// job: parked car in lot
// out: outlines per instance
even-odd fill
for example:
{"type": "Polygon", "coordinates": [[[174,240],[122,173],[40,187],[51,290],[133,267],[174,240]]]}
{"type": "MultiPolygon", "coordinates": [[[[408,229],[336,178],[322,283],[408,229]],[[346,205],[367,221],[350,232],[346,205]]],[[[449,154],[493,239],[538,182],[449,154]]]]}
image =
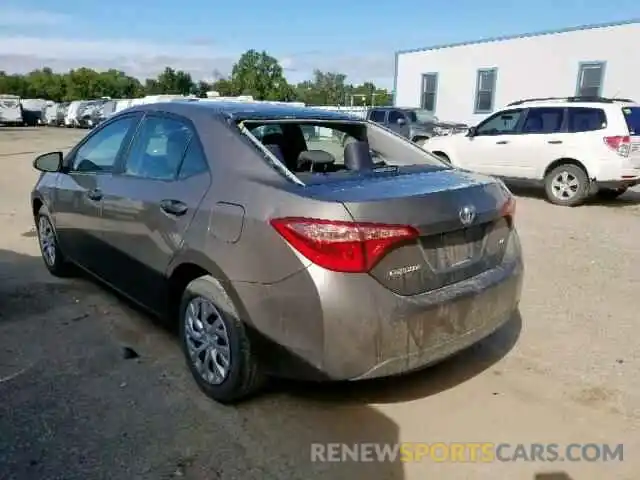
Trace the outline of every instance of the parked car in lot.
{"type": "Polygon", "coordinates": [[[454,169],[414,144],[375,124],[339,113],[301,107],[278,106],[249,102],[175,102],[141,105],[114,115],[90,132],[65,157],[60,151],[40,155],[33,164],[42,173],[30,197],[43,259],[52,275],[67,275],[78,265],[141,305],[179,325],[186,362],[202,392],[221,402],[235,402],[258,390],[265,376],[273,375],[315,380],[352,380],[394,375],[428,366],[483,339],[509,319],[519,304],[523,271],[520,246],[514,223],[514,199],[502,182],[490,177],[454,169]],[[303,133],[308,126],[341,131],[353,138],[340,153],[308,149],[303,133]]]}
{"type": "Polygon", "coordinates": [[[101,122],[101,114],[103,105],[109,101],[108,99],[98,99],[96,100],[92,100],[82,103],[78,110],[77,123],[80,128],[92,128],[101,122]]]}
{"type": "Polygon", "coordinates": [[[48,101],[43,99],[21,99],[22,112],[24,124],[27,126],[35,126],[44,124],[44,114],[48,104],[48,101]]]}
{"type": "Polygon", "coordinates": [[[425,148],[456,166],[482,173],[501,177],[509,184],[531,184],[543,186],[549,201],[562,206],[577,206],[594,193],[609,199],[619,196],[630,187],[640,183],[640,106],[630,100],[587,97],[565,97],[558,98],[533,99],[517,101],[498,111],[470,130],[467,135],[431,138],[425,148]]]}
{"type": "Polygon", "coordinates": [[[446,135],[463,132],[467,130],[468,126],[462,123],[448,122],[441,121],[432,113],[426,110],[414,108],[384,107],[371,108],[366,117],[372,121],[381,124],[416,143],[422,147],[428,139],[435,136],[446,135]]]}

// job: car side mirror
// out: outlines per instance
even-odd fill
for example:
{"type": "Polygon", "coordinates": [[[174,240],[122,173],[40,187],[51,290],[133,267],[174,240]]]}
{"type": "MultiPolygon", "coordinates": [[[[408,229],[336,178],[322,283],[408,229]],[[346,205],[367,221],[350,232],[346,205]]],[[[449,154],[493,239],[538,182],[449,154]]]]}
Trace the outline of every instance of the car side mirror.
{"type": "Polygon", "coordinates": [[[406,125],[407,122],[406,121],[404,118],[399,118],[396,123],[397,123],[397,125],[401,126],[406,125]]]}
{"type": "Polygon", "coordinates": [[[466,136],[469,137],[475,137],[477,134],[477,129],[475,126],[471,126],[470,128],[469,126],[466,136]]]}
{"type": "Polygon", "coordinates": [[[50,152],[36,157],[33,163],[34,168],[42,172],[57,172],[61,171],[62,167],[63,157],[63,153],[59,151],[54,152],[50,152]]]}

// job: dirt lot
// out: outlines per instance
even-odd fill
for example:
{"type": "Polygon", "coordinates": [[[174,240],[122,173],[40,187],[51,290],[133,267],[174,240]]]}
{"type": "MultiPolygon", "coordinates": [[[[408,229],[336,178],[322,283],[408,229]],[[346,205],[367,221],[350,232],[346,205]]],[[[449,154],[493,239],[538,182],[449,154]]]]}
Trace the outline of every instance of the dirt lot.
{"type": "Polygon", "coordinates": [[[483,343],[432,369],[400,379],[321,387],[279,382],[260,398],[236,408],[219,406],[199,393],[184,367],[177,341],[150,319],[93,282],[85,280],[58,281],[47,274],[40,258],[29,211],[29,192],[37,176],[30,166],[35,153],[67,148],[84,132],[53,129],[0,129],[0,333],[0,478],[119,479],[212,478],[447,479],[640,479],[640,385],[638,381],[640,328],[635,301],[640,289],[640,194],[631,191],[613,204],[594,204],[575,209],[555,208],[536,196],[519,196],[517,218],[526,258],[526,278],[520,316],[483,343]],[[428,459],[415,463],[310,463],[310,442],[412,442],[624,443],[624,462],[502,463],[438,463],[428,459]],[[125,359],[123,346],[135,348],[140,358],[125,359]],[[568,476],[548,477],[539,474],[556,471],[568,476]]]}

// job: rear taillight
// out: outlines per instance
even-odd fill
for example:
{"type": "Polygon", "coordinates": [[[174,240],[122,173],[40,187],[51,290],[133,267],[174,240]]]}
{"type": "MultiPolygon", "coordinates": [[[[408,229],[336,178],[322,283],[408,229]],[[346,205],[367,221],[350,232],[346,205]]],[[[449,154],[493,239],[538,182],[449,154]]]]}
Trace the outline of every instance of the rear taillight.
{"type": "Polygon", "coordinates": [[[613,150],[619,155],[625,157],[629,155],[631,141],[630,136],[608,136],[604,137],[604,141],[607,146],[613,150]]]}
{"type": "Polygon", "coordinates": [[[419,237],[418,231],[410,226],[321,220],[307,218],[290,217],[271,220],[271,225],[299,252],[314,263],[326,269],[339,272],[364,273],[369,271],[391,248],[401,243],[413,240],[419,237]]]}

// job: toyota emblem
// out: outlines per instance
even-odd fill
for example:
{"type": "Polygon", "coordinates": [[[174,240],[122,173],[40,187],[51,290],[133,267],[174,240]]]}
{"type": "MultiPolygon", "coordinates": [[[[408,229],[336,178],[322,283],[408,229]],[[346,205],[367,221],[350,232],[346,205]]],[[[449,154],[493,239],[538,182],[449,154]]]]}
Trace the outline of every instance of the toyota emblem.
{"type": "Polygon", "coordinates": [[[476,215],[476,211],[475,207],[471,205],[467,205],[462,208],[459,212],[459,217],[462,224],[466,226],[472,224],[475,219],[476,215]]]}

